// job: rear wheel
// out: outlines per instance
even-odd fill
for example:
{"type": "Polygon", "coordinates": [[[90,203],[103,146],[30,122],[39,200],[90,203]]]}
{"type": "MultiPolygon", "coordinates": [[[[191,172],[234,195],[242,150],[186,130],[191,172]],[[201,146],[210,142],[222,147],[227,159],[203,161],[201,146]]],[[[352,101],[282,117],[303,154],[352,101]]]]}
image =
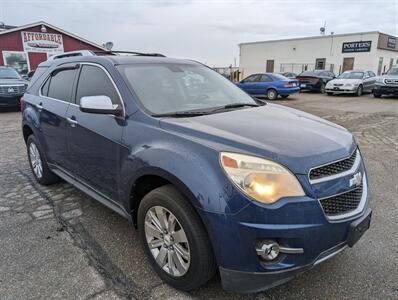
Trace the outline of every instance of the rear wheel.
{"type": "Polygon", "coordinates": [[[195,210],[188,201],[171,185],[167,185],[158,188],[147,194],[141,201],[138,212],[138,225],[143,246],[151,264],[161,279],[175,288],[187,291],[197,288],[212,278],[215,272],[216,268],[214,257],[207,234],[201,221],[195,210]]]}
{"type": "Polygon", "coordinates": [[[277,99],[278,94],[276,90],[274,89],[269,89],[267,92],[267,97],[269,100],[273,100],[277,99]]]}
{"type": "Polygon", "coordinates": [[[58,181],[59,181],[59,177],[52,172],[48,167],[47,163],[34,135],[30,135],[27,140],[27,148],[29,163],[33,174],[37,182],[43,185],[49,185],[58,181]]]}
{"type": "Polygon", "coordinates": [[[356,92],[356,96],[361,96],[363,93],[363,86],[361,85],[359,85],[356,92]]]}
{"type": "Polygon", "coordinates": [[[326,90],[325,87],[326,87],[325,83],[322,83],[321,87],[320,88],[320,92],[323,94],[325,94],[326,90]]]}

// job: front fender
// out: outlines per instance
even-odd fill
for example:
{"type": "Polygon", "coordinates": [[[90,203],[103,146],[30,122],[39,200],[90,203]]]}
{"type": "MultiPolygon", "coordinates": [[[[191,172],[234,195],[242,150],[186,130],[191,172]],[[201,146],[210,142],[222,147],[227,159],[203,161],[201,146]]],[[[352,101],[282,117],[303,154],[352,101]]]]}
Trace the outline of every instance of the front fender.
{"type": "Polygon", "coordinates": [[[141,130],[136,127],[127,126],[125,136],[133,137],[124,141],[128,142],[130,151],[123,160],[121,170],[121,196],[130,212],[130,191],[137,179],[146,175],[154,175],[159,176],[171,182],[191,201],[192,205],[203,211],[228,214],[235,213],[248,204],[225,175],[219,163],[219,152],[198,142],[170,132],[157,128],[140,125],[147,127],[141,130]],[[133,135],[128,135],[131,129],[133,135]]]}

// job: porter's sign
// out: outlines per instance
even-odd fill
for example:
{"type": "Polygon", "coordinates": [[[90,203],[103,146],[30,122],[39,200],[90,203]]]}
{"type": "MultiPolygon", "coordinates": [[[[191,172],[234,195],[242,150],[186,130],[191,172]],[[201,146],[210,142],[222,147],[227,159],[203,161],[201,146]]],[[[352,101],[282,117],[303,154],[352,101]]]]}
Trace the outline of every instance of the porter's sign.
{"type": "Polygon", "coordinates": [[[362,52],[370,52],[371,48],[371,45],[372,41],[359,41],[355,42],[347,42],[343,43],[342,48],[342,53],[362,52]]]}

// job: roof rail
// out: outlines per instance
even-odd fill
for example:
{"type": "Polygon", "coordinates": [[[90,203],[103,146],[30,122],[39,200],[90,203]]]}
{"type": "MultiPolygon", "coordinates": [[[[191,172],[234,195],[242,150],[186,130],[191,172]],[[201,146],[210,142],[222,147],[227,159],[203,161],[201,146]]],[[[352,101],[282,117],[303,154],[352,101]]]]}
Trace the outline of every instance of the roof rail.
{"type": "Polygon", "coordinates": [[[64,58],[70,57],[81,56],[94,56],[96,55],[93,51],[89,50],[77,50],[79,51],[75,51],[65,52],[61,54],[51,56],[48,60],[52,60],[64,58]]]}
{"type": "Polygon", "coordinates": [[[87,56],[108,55],[112,55],[129,54],[137,56],[142,56],[161,57],[165,57],[165,55],[157,53],[145,53],[129,51],[110,51],[102,50],[104,51],[98,50],[80,50],[76,51],[71,51],[56,55],[50,57],[48,60],[53,60],[70,57],[83,56],[87,56]]]}

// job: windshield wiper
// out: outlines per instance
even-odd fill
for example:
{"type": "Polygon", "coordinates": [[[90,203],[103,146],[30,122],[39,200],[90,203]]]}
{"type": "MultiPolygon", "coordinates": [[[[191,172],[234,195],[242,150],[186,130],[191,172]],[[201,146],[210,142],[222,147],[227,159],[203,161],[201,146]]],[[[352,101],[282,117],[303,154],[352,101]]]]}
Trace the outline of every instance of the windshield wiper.
{"type": "Polygon", "coordinates": [[[175,112],[158,114],[154,114],[151,116],[156,117],[174,117],[176,118],[181,117],[192,117],[206,115],[210,113],[206,111],[183,111],[181,112],[175,112]]]}
{"type": "Polygon", "coordinates": [[[229,104],[219,107],[217,107],[211,110],[212,113],[215,112],[223,110],[231,109],[235,108],[248,107],[259,107],[260,105],[261,104],[251,103],[231,103],[233,104],[229,104]]]}

